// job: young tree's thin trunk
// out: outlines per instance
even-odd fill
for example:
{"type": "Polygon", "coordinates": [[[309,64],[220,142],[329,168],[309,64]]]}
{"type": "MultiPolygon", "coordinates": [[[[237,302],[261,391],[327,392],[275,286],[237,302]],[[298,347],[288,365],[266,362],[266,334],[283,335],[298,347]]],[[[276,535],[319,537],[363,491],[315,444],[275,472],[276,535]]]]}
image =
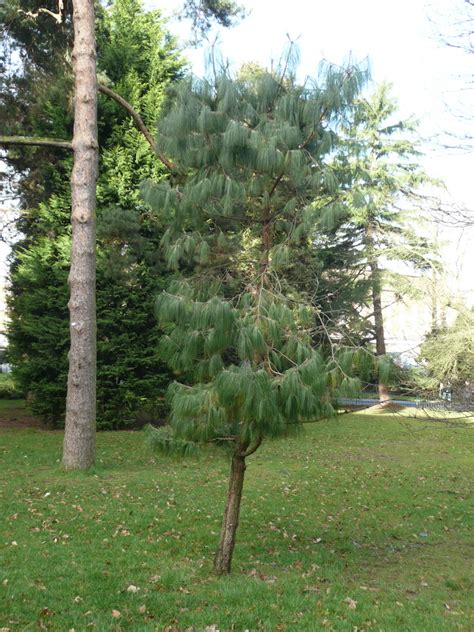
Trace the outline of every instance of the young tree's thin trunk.
{"type": "MultiPolygon", "coordinates": [[[[372,295],[375,331],[376,353],[377,356],[382,356],[386,354],[383,314],[381,295],[380,270],[376,261],[374,261],[370,264],[372,280],[372,295]]],[[[379,400],[382,402],[391,399],[387,385],[379,380],[378,387],[379,400]]]]}
{"type": "Polygon", "coordinates": [[[72,232],[71,266],[69,275],[70,295],[69,307],[71,344],[70,348],[63,463],[67,469],[86,469],[95,462],[96,368],[95,246],[96,236],[96,221],[95,216],[98,151],[97,136],[97,96],[94,0],[73,0],[74,41],[73,56],[73,65],[75,81],[74,104],[74,127],[73,140],[74,162],[71,180],[72,212],[71,216],[72,232]]]}
{"type": "Polygon", "coordinates": [[[214,570],[217,575],[225,575],[230,573],[233,552],[235,544],[236,531],[238,526],[240,508],[245,471],[246,467],[245,462],[245,457],[240,450],[240,446],[237,446],[232,459],[227,501],[221,530],[220,541],[215,557],[214,564],[214,570]]]}

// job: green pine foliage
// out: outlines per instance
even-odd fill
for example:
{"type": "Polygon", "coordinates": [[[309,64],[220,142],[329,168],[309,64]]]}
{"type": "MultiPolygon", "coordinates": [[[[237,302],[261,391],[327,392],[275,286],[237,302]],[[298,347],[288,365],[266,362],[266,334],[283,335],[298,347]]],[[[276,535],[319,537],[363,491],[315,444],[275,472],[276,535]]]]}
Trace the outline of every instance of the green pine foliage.
{"type": "Polygon", "coordinates": [[[310,237],[323,209],[336,211],[338,183],[329,159],[338,141],[335,130],[343,117],[348,117],[365,74],[354,69],[340,70],[328,67],[320,83],[298,85],[289,71],[283,76],[262,72],[248,79],[233,80],[224,73],[211,82],[189,79],[174,90],[168,112],[158,125],[158,137],[162,150],[177,164],[179,173],[169,182],[144,186],[144,197],[167,228],[161,242],[170,268],[178,275],[157,301],[157,316],[166,334],[160,343],[160,353],[178,377],[170,392],[171,422],[177,440],[225,443],[233,440],[242,445],[255,445],[264,437],[282,436],[302,422],[333,414],[333,396],[341,382],[340,364],[330,362],[311,344],[316,312],[306,291],[297,283],[292,283],[292,268],[301,252],[315,248],[310,237]]]}
{"type": "MultiPolygon", "coordinates": [[[[400,120],[397,116],[397,108],[388,84],[381,84],[370,98],[362,98],[358,100],[353,121],[346,129],[344,143],[338,156],[340,163],[340,174],[347,173],[340,221],[333,223],[341,235],[352,234],[354,241],[354,246],[358,246],[362,264],[377,260],[382,256],[384,261],[403,262],[417,269],[429,269],[436,266],[436,254],[433,244],[421,234],[420,225],[424,222],[420,212],[423,196],[423,186],[437,184],[420,166],[416,138],[416,123],[412,120],[400,120]]],[[[326,218],[326,222],[331,226],[331,218],[326,218]]]]}
{"type": "MultiPolygon", "coordinates": [[[[394,290],[398,296],[420,297],[422,293],[416,285],[406,280],[405,275],[407,271],[417,274],[440,267],[435,245],[423,233],[423,220],[422,211],[424,186],[437,184],[421,169],[416,141],[416,123],[411,120],[400,120],[397,115],[397,107],[387,84],[381,84],[370,97],[357,99],[353,118],[345,122],[341,132],[341,140],[334,157],[334,166],[341,185],[338,209],[336,215],[330,207],[322,214],[319,227],[324,236],[318,239],[327,245],[322,250],[324,259],[322,279],[334,283],[322,314],[323,328],[320,337],[333,330],[336,323],[336,337],[342,336],[347,344],[371,348],[378,336],[377,347],[382,347],[383,316],[375,316],[374,296],[381,300],[384,288],[394,290]]],[[[391,364],[388,358],[377,370],[381,374],[387,374],[387,367],[391,364]]],[[[324,282],[321,288],[323,295],[328,286],[324,282]]]]}
{"type": "Polygon", "coordinates": [[[440,383],[454,387],[457,395],[463,397],[472,402],[472,383],[474,375],[474,308],[469,309],[465,305],[457,306],[458,312],[456,320],[450,327],[445,326],[431,332],[426,338],[420,349],[420,358],[423,362],[425,371],[424,380],[425,387],[433,391],[437,391],[440,383]]]}

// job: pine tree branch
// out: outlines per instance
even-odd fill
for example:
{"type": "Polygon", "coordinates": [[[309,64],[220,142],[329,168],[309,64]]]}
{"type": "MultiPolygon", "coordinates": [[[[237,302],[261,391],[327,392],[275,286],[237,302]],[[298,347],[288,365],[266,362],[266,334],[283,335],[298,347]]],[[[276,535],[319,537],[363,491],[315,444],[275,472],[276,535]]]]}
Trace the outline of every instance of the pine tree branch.
{"type": "Polygon", "coordinates": [[[64,0],[58,0],[58,12],[56,13],[46,8],[39,8],[37,12],[26,11],[19,9],[18,12],[23,14],[27,17],[34,19],[36,19],[41,13],[46,14],[54,18],[57,23],[61,25],[62,19],[62,15],[64,8],[64,0]]]}
{"type": "Polygon", "coordinates": [[[45,146],[54,147],[62,149],[72,150],[72,143],[69,141],[58,139],[38,137],[10,136],[0,136],[0,145],[8,146],[10,145],[33,146],[45,146]]]}
{"type": "Polygon", "coordinates": [[[284,175],[282,172],[276,179],[270,191],[269,196],[270,197],[272,196],[277,187],[281,181],[284,175]]]}
{"type": "MultiPolygon", "coordinates": [[[[345,409],[341,412],[338,412],[334,415],[321,417],[309,420],[304,420],[296,422],[292,422],[287,424],[289,426],[299,426],[305,424],[309,424],[318,423],[322,421],[326,421],[332,419],[348,414],[356,412],[352,409],[345,409]]],[[[373,405],[363,407],[357,409],[359,410],[366,410],[372,406],[373,405]]],[[[378,400],[373,400],[378,403],[378,400]]]]}
{"type": "Polygon", "coordinates": [[[244,452],[240,452],[240,456],[245,458],[253,454],[260,446],[263,440],[263,436],[259,435],[254,444],[244,452]]]}
{"type": "MultiPolygon", "coordinates": [[[[315,134],[315,130],[313,129],[309,134],[304,142],[298,146],[298,149],[305,149],[309,142],[313,139],[315,134]]],[[[320,124],[325,114],[325,110],[324,109],[321,115],[320,120],[320,124]]]]}
{"type": "Polygon", "coordinates": [[[98,84],[98,91],[111,98],[115,101],[128,112],[134,121],[137,127],[142,133],[146,139],[155,154],[168,169],[172,171],[176,170],[175,165],[164,156],[158,149],[154,139],[138,112],[122,97],[117,93],[103,84],[98,84]]]}

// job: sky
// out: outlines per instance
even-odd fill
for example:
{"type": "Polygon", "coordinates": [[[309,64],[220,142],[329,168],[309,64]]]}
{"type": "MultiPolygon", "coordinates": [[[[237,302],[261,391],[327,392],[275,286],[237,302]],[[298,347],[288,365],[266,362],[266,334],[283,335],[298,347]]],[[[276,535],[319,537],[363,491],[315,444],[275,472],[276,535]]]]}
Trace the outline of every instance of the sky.
{"type": "MultiPolygon", "coordinates": [[[[452,198],[474,209],[474,188],[471,183],[474,172],[474,153],[457,154],[440,149],[438,141],[440,130],[459,128],[459,124],[447,112],[446,103],[453,105],[466,91],[460,92],[459,76],[474,75],[474,55],[468,56],[441,44],[438,33],[449,29],[449,25],[455,18],[450,8],[463,0],[399,0],[395,3],[381,0],[267,0],[238,0],[248,11],[247,17],[236,28],[219,30],[219,47],[223,57],[230,60],[236,69],[244,62],[253,61],[268,66],[279,58],[290,38],[298,41],[301,59],[300,70],[301,77],[315,74],[322,58],[341,65],[351,55],[353,60],[369,59],[372,78],[375,83],[387,81],[393,84],[393,94],[398,102],[401,119],[413,116],[420,121],[420,132],[424,145],[423,165],[431,176],[443,179],[452,198]]],[[[446,257],[455,274],[459,274],[462,292],[471,292],[474,302],[474,265],[473,230],[464,234],[440,228],[440,232],[450,245],[446,250],[446,257]]],[[[159,8],[171,18],[179,12],[183,0],[144,0],[146,8],[159,8]]],[[[186,51],[196,75],[203,75],[205,51],[201,48],[186,51]]],[[[172,18],[168,25],[182,42],[189,38],[189,26],[172,18]]],[[[472,93],[470,133],[474,136],[474,95],[472,93]]],[[[4,267],[5,252],[0,242],[0,266],[4,267]]],[[[217,34],[212,32],[211,41],[217,34]]]]}
{"type": "MultiPolygon", "coordinates": [[[[249,14],[236,28],[218,30],[219,48],[223,57],[230,60],[235,68],[248,61],[254,61],[266,66],[279,59],[290,37],[298,42],[301,57],[300,76],[314,75],[322,58],[340,65],[350,57],[355,60],[369,59],[372,78],[375,83],[386,81],[393,84],[393,93],[398,102],[401,118],[413,116],[420,121],[420,132],[424,139],[434,140],[441,129],[456,124],[446,111],[445,104],[454,98],[455,76],[464,73],[473,75],[473,58],[442,45],[436,33],[444,28],[449,16],[442,8],[450,3],[445,0],[400,0],[396,3],[377,0],[336,0],[321,2],[314,0],[240,0],[249,14]]],[[[474,193],[458,167],[469,163],[466,156],[451,158],[453,166],[448,185],[456,190],[457,197],[474,202],[474,193]]],[[[147,7],[158,7],[168,16],[176,15],[183,0],[146,0],[147,7]]],[[[203,75],[205,52],[201,49],[186,51],[196,75],[203,75]]],[[[189,29],[185,23],[172,20],[170,27],[184,41],[189,34],[189,29]]],[[[434,163],[440,152],[432,148],[431,157],[434,163]]],[[[474,167],[474,159],[471,154],[469,162],[474,167]]],[[[214,31],[209,39],[216,37],[214,31]]]]}
{"type": "MultiPolygon", "coordinates": [[[[446,198],[474,209],[474,189],[471,184],[474,171],[474,154],[454,152],[440,146],[445,139],[444,130],[464,131],[474,136],[474,91],[466,93],[464,77],[474,76],[474,55],[469,56],[442,43],[439,33],[448,33],[458,16],[452,9],[463,0],[399,0],[395,3],[381,0],[279,0],[239,0],[249,14],[236,28],[215,30],[209,37],[212,42],[217,35],[220,53],[236,70],[245,62],[253,61],[268,67],[279,59],[290,38],[297,41],[300,51],[300,77],[315,75],[322,59],[341,65],[350,57],[357,62],[368,58],[374,84],[386,81],[393,85],[393,95],[397,101],[401,118],[413,117],[419,121],[419,133],[424,153],[423,166],[431,176],[442,179],[447,189],[446,198]],[[470,103],[471,120],[461,123],[450,113],[466,95],[470,103]]],[[[445,257],[453,273],[459,276],[460,289],[474,303],[474,231],[448,230],[443,226],[438,232],[446,242],[445,257]]],[[[147,8],[160,8],[171,19],[170,28],[183,42],[190,36],[189,26],[176,19],[183,0],[146,0],[147,8]]],[[[207,44],[198,49],[187,49],[186,53],[191,62],[193,72],[199,76],[204,75],[207,44]]]]}

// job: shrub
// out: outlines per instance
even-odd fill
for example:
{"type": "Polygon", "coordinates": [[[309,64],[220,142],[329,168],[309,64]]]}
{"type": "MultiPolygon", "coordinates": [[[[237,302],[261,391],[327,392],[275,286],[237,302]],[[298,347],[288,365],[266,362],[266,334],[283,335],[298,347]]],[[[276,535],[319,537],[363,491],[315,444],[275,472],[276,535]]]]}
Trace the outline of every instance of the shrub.
{"type": "Polygon", "coordinates": [[[18,389],[15,383],[13,376],[9,373],[0,373],[0,399],[20,399],[24,397],[23,393],[18,389]]]}

